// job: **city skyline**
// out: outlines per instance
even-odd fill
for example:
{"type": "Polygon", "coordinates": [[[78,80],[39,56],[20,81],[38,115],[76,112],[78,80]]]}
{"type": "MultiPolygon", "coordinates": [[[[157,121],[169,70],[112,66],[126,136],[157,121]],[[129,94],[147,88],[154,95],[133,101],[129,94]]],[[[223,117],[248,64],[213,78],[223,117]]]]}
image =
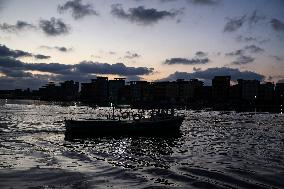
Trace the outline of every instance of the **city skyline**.
{"type": "Polygon", "coordinates": [[[234,82],[239,78],[278,82],[284,82],[284,59],[283,55],[284,39],[284,16],[283,12],[284,4],[281,0],[238,1],[214,0],[165,0],[147,1],[143,0],[121,1],[62,0],[53,2],[30,0],[24,2],[17,0],[0,0],[0,89],[29,88],[37,88],[50,81],[58,82],[68,80],[86,82],[96,76],[119,77],[125,77],[129,80],[140,80],[155,81],[198,78],[208,84],[215,75],[231,75],[234,82]]]}

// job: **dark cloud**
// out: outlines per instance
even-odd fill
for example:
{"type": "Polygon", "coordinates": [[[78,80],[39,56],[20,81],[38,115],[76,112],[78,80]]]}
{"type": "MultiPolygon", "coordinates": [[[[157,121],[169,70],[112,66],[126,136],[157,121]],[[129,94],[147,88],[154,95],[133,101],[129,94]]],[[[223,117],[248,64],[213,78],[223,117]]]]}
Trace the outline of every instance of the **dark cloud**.
{"type": "Polygon", "coordinates": [[[124,57],[124,58],[129,59],[139,58],[142,56],[134,52],[127,51],[125,56],[124,57]]]}
{"type": "Polygon", "coordinates": [[[48,59],[51,57],[49,56],[48,56],[40,54],[35,54],[35,55],[31,53],[19,50],[13,50],[9,48],[4,45],[1,45],[0,43],[0,57],[18,58],[25,57],[33,57],[37,59],[48,59]]]}
{"type": "Polygon", "coordinates": [[[236,37],[236,41],[238,42],[242,42],[247,43],[256,42],[260,44],[263,44],[271,40],[269,39],[264,39],[260,37],[253,37],[251,36],[247,37],[240,35],[236,37]]]}
{"type": "Polygon", "coordinates": [[[250,27],[251,27],[256,24],[263,20],[266,20],[266,16],[262,15],[258,10],[254,10],[254,12],[250,15],[248,16],[247,21],[250,27]]]}
{"type": "Polygon", "coordinates": [[[284,79],[281,79],[280,81],[279,79],[277,83],[284,83],[284,79]]]}
{"type": "Polygon", "coordinates": [[[1,57],[0,55],[0,67],[7,68],[23,68],[23,63],[20,61],[13,58],[7,57],[1,57]]]}
{"type": "Polygon", "coordinates": [[[252,53],[260,53],[264,52],[264,49],[261,48],[255,45],[247,45],[249,46],[245,46],[244,49],[249,52],[252,53]]]}
{"type": "Polygon", "coordinates": [[[227,56],[243,56],[246,54],[244,53],[249,53],[253,54],[260,53],[264,52],[265,50],[255,45],[248,45],[244,47],[245,48],[239,49],[238,50],[228,53],[224,54],[227,56]]]}
{"type": "Polygon", "coordinates": [[[64,52],[72,51],[72,48],[60,47],[53,47],[59,51],[64,52]]]}
{"type": "Polygon", "coordinates": [[[236,60],[233,61],[232,64],[237,65],[241,65],[248,64],[254,62],[255,58],[251,57],[252,56],[247,55],[247,53],[254,54],[265,52],[263,51],[265,50],[255,45],[248,45],[243,48],[229,53],[224,54],[227,56],[231,56],[236,57],[236,60]]]}
{"type": "Polygon", "coordinates": [[[227,18],[227,23],[226,23],[224,28],[224,32],[232,32],[236,31],[240,28],[242,27],[246,20],[246,15],[245,15],[241,17],[229,18],[227,18]]]}
{"type": "Polygon", "coordinates": [[[68,74],[72,72],[73,65],[62,64],[56,63],[23,63],[23,66],[25,70],[31,70],[36,71],[47,72],[55,74],[68,74]]]}
{"type": "Polygon", "coordinates": [[[139,24],[148,25],[156,23],[160,20],[167,18],[173,18],[177,16],[177,15],[181,13],[181,11],[160,11],[156,9],[152,8],[148,9],[143,6],[141,6],[134,8],[129,8],[127,13],[125,10],[124,10],[121,4],[113,4],[111,7],[111,14],[119,18],[128,20],[139,24]]]}
{"type": "Polygon", "coordinates": [[[7,32],[16,32],[16,33],[23,30],[32,29],[36,29],[36,26],[32,24],[28,23],[27,22],[18,20],[14,25],[6,23],[0,24],[0,30],[7,32]]]}
{"type": "Polygon", "coordinates": [[[0,77],[0,90],[5,90],[22,89],[26,89],[28,88],[37,89],[42,86],[48,82],[48,79],[41,77],[43,76],[38,76],[32,75],[32,77],[23,77],[20,79],[16,77],[10,77],[4,76],[6,77],[0,77]]]}
{"type": "Polygon", "coordinates": [[[226,23],[224,28],[224,32],[234,32],[241,28],[242,26],[246,24],[251,28],[256,25],[262,21],[264,21],[268,18],[262,14],[257,10],[255,10],[250,14],[244,15],[240,17],[231,18],[227,18],[227,23],[226,23]]]}
{"type": "Polygon", "coordinates": [[[22,71],[29,70],[47,72],[55,74],[106,74],[123,75],[127,76],[128,75],[147,75],[153,73],[153,68],[141,67],[128,67],[121,63],[111,64],[105,63],[101,63],[89,61],[84,61],[74,65],[54,63],[24,63],[18,60],[11,58],[0,58],[0,67],[15,69],[13,68],[24,70],[22,71]]]}
{"type": "Polygon", "coordinates": [[[236,37],[236,41],[241,42],[256,42],[259,40],[255,37],[245,37],[241,35],[240,35],[236,37]]]}
{"type": "Polygon", "coordinates": [[[71,13],[74,19],[80,19],[86,16],[91,15],[98,15],[97,11],[94,10],[91,4],[84,4],[83,5],[82,0],[71,0],[69,1],[68,1],[62,5],[59,5],[58,8],[59,13],[63,13],[64,12],[70,10],[71,13]]]}
{"type": "Polygon", "coordinates": [[[239,65],[241,65],[251,63],[256,59],[250,56],[242,55],[240,56],[236,59],[236,60],[232,62],[232,64],[239,65]]]}
{"type": "MultiPolygon", "coordinates": [[[[171,2],[176,2],[178,0],[160,0],[160,2],[164,3],[171,2]]],[[[142,1],[140,0],[135,0],[138,1],[142,1]]]]}
{"type": "Polygon", "coordinates": [[[145,67],[129,67],[121,63],[112,64],[87,61],[84,61],[74,65],[54,63],[25,63],[16,59],[7,57],[0,57],[0,73],[6,76],[0,76],[0,88],[4,89],[25,88],[29,87],[33,88],[37,88],[43,84],[47,83],[49,81],[53,81],[58,82],[68,80],[75,80],[81,82],[87,82],[97,76],[94,74],[110,74],[123,76],[137,80],[140,78],[140,75],[147,75],[153,73],[154,69],[145,67]],[[39,71],[47,74],[33,74],[29,71],[39,71]],[[6,84],[10,81],[10,86],[6,84]]]}
{"type": "Polygon", "coordinates": [[[191,65],[202,64],[206,64],[210,62],[210,60],[207,56],[207,53],[206,53],[202,51],[197,51],[194,58],[183,58],[177,57],[179,58],[175,58],[165,59],[167,60],[163,63],[166,64],[171,65],[178,64],[191,65]]]}
{"type": "Polygon", "coordinates": [[[195,55],[198,57],[206,57],[207,55],[207,53],[201,51],[197,51],[195,55]]]}
{"type": "MultiPolygon", "coordinates": [[[[221,0],[184,0],[188,3],[195,5],[208,5],[208,6],[220,4],[223,1],[221,0]]],[[[160,0],[160,2],[164,3],[173,2],[179,2],[182,0],[160,0]]],[[[140,0],[135,0],[138,1],[142,1],[140,0]]]]}
{"type": "Polygon", "coordinates": [[[224,54],[227,56],[239,56],[244,54],[244,50],[242,49],[237,50],[229,53],[224,54]]]}
{"type": "Polygon", "coordinates": [[[101,63],[89,61],[84,61],[76,65],[75,66],[76,70],[77,70],[82,73],[87,73],[104,74],[108,74],[125,75],[147,75],[153,73],[153,68],[139,67],[128,67],[126,66],[122,63],[111,64],[105,63],[101,63]]]}
{"type": "Polygon", "coordinates": [[[193,71],[198,72],[196,71],[201,71],[201,68],[199,68],[193,67],[193,71]]]}
{"type": "Polygon", "coordinates": [[[21,61],[11,58],[6,58],[0,57],[0,67],[2,68],[6,68],[14,70],[17,69],[17,70],[28,71],[28,70],[37,71],[48,72],[58,74],[63,74],[70,71],[68,70],[71,70],[72,66],[73,65],[68,65],[56,63],[25,63],[21,61]]]}
{"type": "Polygon", "coordinates": [[[127,76],[126,79],[127,82],[132,81],[139,81],[143,80],[143,78],[136,75],[130,75],[132,76],[127,76]]]}
{"type": "Polygon", "coordinates": [[[270,55],[270,57],[271,57],[275,60],[279,62],[283,61],[283,57],[282,57],[275,55],[270,55]]]}
{"type": "Polygon", "coordinates": [[[189,2],[193,4],[200,5],[216,5],[220,3],[222,1],[220,0],[186,0],[189,2]]]}
{"type": "Polygon", "coordinates": [[[62,45],[62,47],[56,46],[52,47],[48,46],[40,46],[40,48],[48,49],[49,50],[53,50],[53,49],[57,50],[61,52],[69,52],[73,50],[72,48],[63,47],[62,45]]]}
{"type": "MultiPolygon", "coordinates": [[[[62,74],[56,75],[50,75],[34,74],[26,72],[22,74],[20,72],[18,73],[15,72],[10,74],[10,76],[0,76],[0,90],[3,89],[27,89],[25,88],[37,89],[42,86],[51,81],[58,83],[64,81],[68,80],[72,80],[82,82],[90,82],[90,80],[96,78],[96,75],[90,74],[81,74],[73,75],[75,74],[70,74],[60,75],[62,74]]],[[[0,71],[1,73],[1,69],[0,67],[0,71]]]]}
{"type": "Polygon", "coordinates": [[[203,71],[197,71],[192,73],[182,72],[176,72],[161,80],[165,81],[167,80],[172,81],[178,79],[183,79],[188,80],[193,78],[197,78],[203,80],[211,81],[214,77],[215,76],[221,76],[230,75],[232,80],[235,81],[240,78],[245,79],[251,80],[252,79],[256,79],[260,81],[263,81],[265,77],[262,75],[254,72],[248,71],[241,71],[238,69],[231,68],[225,67],[219,67],[221,68],[215,67],[217,68],[209,68],[203,71]]]}
{"type": "Polygon", "coordinates": [[[64,23],[61,19],[57,19],[53,17],[49,20],[40,19],[39,26],[46,35],[51,36],[57,36],[59,35],[68,34],[70,30],[69,26],[64,23]]]}
{"type": "Polygon", "coordinates": [[[52,57],[44,55],[40,54],[38,54],[33,56],[37,59],[48,59],[52,57]]]}
{"type": "Polygon", "coordinates": [[[173,58],[169,59],[165,59],[167,60],[163,63],[166,64],[170,65],[179,64],[190,65],[201,64],[205,64],[209,63],[209,59],[207,58],[195,58],[191,59],[183,58],[173,58]]]}
{"type": "Polygon", "coordinates": [[[13,77],[17,78],[22,77],[31,77],[34,75],[29,72],[25,72],[21,70],[13,69],[6,68],[4,67],[0,67],[0,73],[4,74],[8,77],[13,77]]]}
{"type": "Polygon", "coordinates": [[[0,43],[0,57],[10,57],[14,58],[25,57],[29,57],[33,56],[32,54],[24,51],[18,50],[12,50],[5,46],[6,45],[1,45],[0,43]]]}
{"type": "Polygon", "coordinates": [[[272,19],[271,19],[270,23],[272,28],[276,31],[284,31],[284,22],[283,22],[278,19],[274,18],[272,19]]]}

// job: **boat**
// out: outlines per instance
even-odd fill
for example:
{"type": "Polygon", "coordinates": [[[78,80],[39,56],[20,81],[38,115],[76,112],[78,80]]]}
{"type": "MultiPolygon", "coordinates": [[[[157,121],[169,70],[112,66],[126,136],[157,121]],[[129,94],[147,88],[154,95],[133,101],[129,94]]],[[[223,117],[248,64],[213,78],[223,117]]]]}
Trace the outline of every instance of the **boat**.
{"type": "Polygon", "coordinates": [[[129,112],[125,112],[115,116],[109,116],[105,119],[96,119],[74,120],[65,120],[66,136],[91,136],[114,135],[164,135],[171,135],[179,133],[181,125],[184,119],[184,115],[175,115],[172,110],[169,115],[168,111],[163,110],[161,111],[156,111],[151,113],[151,116],[147,117],[143,117],[143,111],[138,114],[133,113],[129,112]]]}

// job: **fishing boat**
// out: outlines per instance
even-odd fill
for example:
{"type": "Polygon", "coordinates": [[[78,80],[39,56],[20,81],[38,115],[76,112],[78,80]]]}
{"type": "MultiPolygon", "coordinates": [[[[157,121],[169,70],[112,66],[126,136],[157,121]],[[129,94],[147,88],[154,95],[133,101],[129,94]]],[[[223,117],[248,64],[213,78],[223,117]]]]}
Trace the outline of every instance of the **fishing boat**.
{"type": "Polygon", "coordinates": [[[152,111],[149,117],[143,117],[143,111],[140,111],[140,113],[124,112],[117,115],[107,116],[107,119],[96,119],[74,120],[65,120],[66,135],[71,136],[90,136],[113,135],[170,135],[178,133],[180,131],[180,127],[184,119],[184,116],[173,113],[173,110],[170,111],[166,110],[160,110],[156,111],[152,111]]]}

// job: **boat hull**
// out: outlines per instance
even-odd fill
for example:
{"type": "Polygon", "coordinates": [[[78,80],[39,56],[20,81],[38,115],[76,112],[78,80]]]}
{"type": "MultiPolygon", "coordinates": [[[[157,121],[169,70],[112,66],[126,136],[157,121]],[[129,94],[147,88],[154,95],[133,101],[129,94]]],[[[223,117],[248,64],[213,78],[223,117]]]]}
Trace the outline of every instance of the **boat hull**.
{"type": "Polygon", "coordinates": [[[181,125],[184,119],[183,117],[175,117],[171,118],[158,120],[140,120],[136,121],[132,120],[130,121],[108,120],[66,120],[65,123],[66,131],[66,135],[71,136],[90,136],[113,135],[163,135],[163,136],[167,135],[171,135],[179,133],[181,125]]]}

